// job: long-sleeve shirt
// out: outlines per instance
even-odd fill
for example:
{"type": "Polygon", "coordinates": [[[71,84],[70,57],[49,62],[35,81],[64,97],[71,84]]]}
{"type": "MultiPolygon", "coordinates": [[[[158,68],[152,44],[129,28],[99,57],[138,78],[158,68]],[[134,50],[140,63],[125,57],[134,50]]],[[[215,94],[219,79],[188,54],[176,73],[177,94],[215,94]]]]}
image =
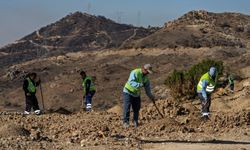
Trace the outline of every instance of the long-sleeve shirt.
{"type": "Polygon", "coordinates": [[[208,80],[203,80],[202,83],[202,90],[200,91],[198,91],[198,93],[202,93],[203,98],[206,100],[207,100],[207,97],[206,88],[208,84],[208,80]]]}
{"type": "MultiPolygon", "coordinates": [[[[135,72],[131,72],[128,80],[129,84],[134,87],[138,88],[140,87],[144,87],[146,94],[149,98],[153,98],[153,93],[152,95],[150,82],[148,79],[147,82],[143,84],[138,82],[136,82],[136,80],[137,76],[135,72]]],[[[135,95],[135,94],[131,92],[127,89],[124,87],[123,92],[127,93],[134,97],[138,97],[141,95],[137,94],[139,95],[135,95]]],[[[145,77],[146,76],[143,76],[143,81],[145,77]]]]}

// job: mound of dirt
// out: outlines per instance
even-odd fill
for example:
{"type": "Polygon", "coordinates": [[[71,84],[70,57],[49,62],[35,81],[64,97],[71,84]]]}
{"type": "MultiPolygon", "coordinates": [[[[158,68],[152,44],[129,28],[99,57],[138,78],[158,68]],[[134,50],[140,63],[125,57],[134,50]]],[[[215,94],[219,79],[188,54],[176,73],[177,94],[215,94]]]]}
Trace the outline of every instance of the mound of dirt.
{"type": "Polygon", "coordinates": [[[119,105],[117,105],[107,110],[108,113],[113,113],[118,115],[122,115],[122,113],[123,111],[121,106],[119,105]]]}
{"type": "Polygon", "coordinates": [[[12,137],[21,136],[29,136],[30,134],[30,132],[26,129],[22,127],[22,126],[15,123],[8,122],[10,123],[7,123],[1,126],[0,129],[0,137],[9,137],[14,136],[12,137]]]}
{"type": "Polygon", "coordinates": [[[50,113],[55,113],[67,115],[72,114],[72,112],[64,108],[60,107],[59,109],[53,110],[49,110],[50,113]]]}

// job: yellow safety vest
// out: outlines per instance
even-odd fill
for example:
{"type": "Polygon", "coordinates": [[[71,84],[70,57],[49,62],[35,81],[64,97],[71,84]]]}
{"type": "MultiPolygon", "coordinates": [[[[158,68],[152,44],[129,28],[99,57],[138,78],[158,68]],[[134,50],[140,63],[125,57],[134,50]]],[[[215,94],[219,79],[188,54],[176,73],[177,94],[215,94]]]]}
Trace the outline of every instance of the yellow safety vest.
{"type": "Polygon", "coordinates": [[[30,78],[26,78],[28,82],[28,91],[31,93],[36,93],[36,87],[33,83],[30,78]]]}
{"type": "Polygon", "coordinates": [[[90,86],[90,91],[95,91],[95,88],[94,83],[91,77],[87,76],[83,81],[82,84],[83,90],[83,94],[86,94],[86,81],[89,80],[91,81],[90,86]]]}
{"type": "MultiPolygon", "coordinates": [[[[143,77],[142,69],[140,68],[136,68],[138,69],[135,69],[130,73],[135,72],[136,76],[135,82],[141,83],[144,84],[148,82],[149,80],[147,76],[145,76],[143,77]]],[[[126,84],[125,83],[125,88],[131,92],[136,95],[140,95],[141,87],[134,87],[131,85],[130,84],[128,80],[126,84]]]]}
{"type": "Polygon", "coordinates": [[[197,91],[203,90],[202,89],[202,84],[203,80],[207,80],[208,82],[208,84],[206,88],[206,92],[209,92],[210,93],[214,91],[215,87],[215,83],[211,77],[210,76],[208,72],[202,76],[197,86],[197,91]]]}

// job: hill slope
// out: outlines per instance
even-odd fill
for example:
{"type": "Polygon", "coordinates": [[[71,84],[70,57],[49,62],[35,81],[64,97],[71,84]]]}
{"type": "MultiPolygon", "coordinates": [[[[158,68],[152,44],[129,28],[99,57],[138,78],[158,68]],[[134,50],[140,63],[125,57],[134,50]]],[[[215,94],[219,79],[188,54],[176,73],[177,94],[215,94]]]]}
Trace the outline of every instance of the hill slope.
{"type": "Polygon", "coordinates": [[[196,48],[205,47],[214,47],[218,46],[229,47],[248,47],[250,44],[250,16],[237,13],[213,13],[205,11],[192,11],[173,21],[167,22],[163,28],[140,28],[129,25],[116,23],[111,20],[101,16],[94,16],[84,13],[77,12],[69,15],[52,24],[42,28],[19,40],[0,49],[0,63],[3,64],[1,67],[30,60],[41,57],[53,56],[70,52],[92,50],[101,50],[109,48],[165,48],[188,47],[196,48]]]}
{"type": "Polygon", "coordinates": [[[29,60],[43,56],[44,57],[70,52],[85,50],[99,50],[109,48],[118,48],[123,45],[124,45],[132,40],[136,40],[149,35],[154,31],[148,29],[135,27],[131,25],[121,24],[115,22],[111,20],[101,16],[95,16],[80,12],[76,12],[65,17],[54,23],[40,29],[30,34],[19,40],[0,49],[1,53],[7,54],[3,56],[0,55],[0,63],[7,65],[12,63],[16,63],[25,61],[29,60]]]}
{"type": "Polygon", "coordinates": [[[139,39],[126,47],[145,48],[151,48],[155,47],[162,48],[191,47],[195,48],[204,47],[226,46],[233,47],[246,47],[250,40],[250,16],[245,15],[237,13],[213,13],[205,11],[191,11],[176,20],[165,23],[165,26],[161,29],[150,35],[142,39],[139,39]]]}

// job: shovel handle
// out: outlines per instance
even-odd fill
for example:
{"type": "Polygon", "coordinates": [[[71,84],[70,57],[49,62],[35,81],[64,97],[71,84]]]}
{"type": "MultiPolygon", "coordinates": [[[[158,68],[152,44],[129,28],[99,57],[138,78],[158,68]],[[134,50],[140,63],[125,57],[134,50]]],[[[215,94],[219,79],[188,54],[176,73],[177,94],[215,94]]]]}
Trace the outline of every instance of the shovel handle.
{"type": "Polygon", "coordinates": [[[155,103],[155,101],[153,101],[153,103],[157,111],[160,115],[163,119],[164,117],[162,113],[161,113],[159,109],[155,103]]]}
{"type": "Polygon", "coordinates": [[[43,108],[43,111],[45,111],[44,101],[43,94],[42,86],[41,82],[39,86],[40,90],[41,96],[43,108]]]}

